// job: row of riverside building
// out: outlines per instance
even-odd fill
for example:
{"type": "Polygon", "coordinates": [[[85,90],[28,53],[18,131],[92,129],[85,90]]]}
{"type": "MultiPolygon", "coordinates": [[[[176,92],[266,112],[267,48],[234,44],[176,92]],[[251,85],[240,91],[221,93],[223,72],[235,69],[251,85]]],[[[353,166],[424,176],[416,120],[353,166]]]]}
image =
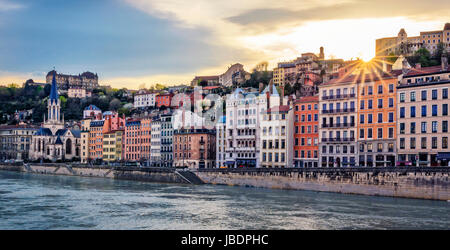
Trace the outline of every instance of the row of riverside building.
{"type": "MultiPolygon", "coordinates": [[[[48,114],[40,128],[22,125],[0,127],[0,157],[5,158],[27,158],[31,160],[79,160],[83,163],[100,161],[113,163],[138,162],[144,165],[161,167],[220,168],[254,167],[260,168],[307,167],[382,167],[406,165],[410,166],[449,166],[448,138],[450,70],[447,59],[442,56],[441,65],[432,67],[421,67],[419,63],[412,68],[406,60],[393,67],[368,68],[367,64],[349,65],[340,68],[332,79],[318,85],[316,94],[297,97],[293,95],[287,96],[277,91],[277,86],[272,82],[264,88],[249,90],[237,88],[230,94],[220,97],[219,102],[225,101],[225,114],[216,119],[215,128],[207,127],[203,116],[185,109],[182,102],[171,103],[178,97],[172,96],[161,98],[161,109],[141,118],[120,116],[115,112],[103,112],[93,105],[86,107],[79,130],[67,127],[64,121],[55,79],[53,79],[48,106],[48,114]]],[[[203,98],[202,94],[193,94],[180,101],[195,101],[196,96],[203,98]]]]}

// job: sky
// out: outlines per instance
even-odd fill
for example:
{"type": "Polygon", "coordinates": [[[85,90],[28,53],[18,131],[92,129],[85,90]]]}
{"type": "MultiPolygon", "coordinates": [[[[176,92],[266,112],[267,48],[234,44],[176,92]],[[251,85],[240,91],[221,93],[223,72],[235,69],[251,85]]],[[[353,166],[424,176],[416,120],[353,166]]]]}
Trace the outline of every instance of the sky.
{"type": "Polygon", "coordinates": [[[44,82],[46,73],[54,68],[59,72],[67,74],[76,74],[88,71],[98,73],[100,84],[136,89],[143,84],[147,87],[157,83],[169,85],[188,84],[197,75],[214,75],[223,73],[232,64],[240,62],[248,72],[259,62],[268,61],[270,69],[279,61],[291,60],[306,52],[319,53],[319,47],[325,47],[325,57],[349,59],[359,57],[369,61],[375,54],[375,38],[396,36],[403,27],[410,36],[418,36],[420,31],[442,30],[445,23],[450,21],[450,0],[413,0],[403,1],[381,0],[279,0],[275,1],[261,0],[140,0],[0,0],[0,84],[22,83],[31,77],[36,82],[44,82]]]}

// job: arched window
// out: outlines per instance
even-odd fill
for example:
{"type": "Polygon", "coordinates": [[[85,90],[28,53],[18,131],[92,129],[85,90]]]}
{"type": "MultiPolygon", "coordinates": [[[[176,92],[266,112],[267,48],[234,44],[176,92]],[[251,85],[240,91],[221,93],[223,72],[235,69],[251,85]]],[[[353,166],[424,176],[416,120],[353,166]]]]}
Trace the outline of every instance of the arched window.
{"type": "Polygon", "coordinates": [[[71,139],[67,139],[66,142],[66,154],[68,154],[68,155],[72,154],[72,143],[71,139]]]}

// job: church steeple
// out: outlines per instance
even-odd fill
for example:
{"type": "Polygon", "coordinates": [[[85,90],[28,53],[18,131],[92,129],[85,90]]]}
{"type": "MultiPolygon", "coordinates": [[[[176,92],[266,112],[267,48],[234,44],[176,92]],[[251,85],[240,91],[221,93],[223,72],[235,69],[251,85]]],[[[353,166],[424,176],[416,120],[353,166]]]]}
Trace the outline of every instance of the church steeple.
{"type": "Polygon", "coordinates": [[[51,88],[50,97],[50,102],[53,103],[57,103],[57,102],[59,98],[57,89],[56,76],[56,71],[53,71],[53,76],[51,88]]]}

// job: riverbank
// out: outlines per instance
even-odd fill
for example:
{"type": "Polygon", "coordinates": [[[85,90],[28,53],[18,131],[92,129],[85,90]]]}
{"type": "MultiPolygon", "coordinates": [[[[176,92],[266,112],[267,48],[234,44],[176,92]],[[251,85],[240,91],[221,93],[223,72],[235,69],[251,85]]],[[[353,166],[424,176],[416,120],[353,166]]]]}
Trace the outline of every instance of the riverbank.
{"type": "Polygon", "coordinates": [[[450,200],[450,168],[381,168],[309,169],[201,169],[195,172],[187,171],[180,171],[174,168],[150,168],[146,169],[125,167],[113,167],[53,164],[30,164],[28,165],[0,165],[0,170],[4,170],[24,172],[39,174],[107,178],[151,182],[188,184],[209,184],[280,189],[317,191],[376,196],[397,197],[446,201],[450,200]]]}
{"type": "Polygon", "coordinates": [[[149,182],[169,183],[188,184],[200,184],[198,178],[197,179],[190,173],[169,168],[151,168],[151,169],[115,167],[114,168],[103,166],[65,165],[67,164],[29,164],[27,165],[0,165],[0,170],[14,171],[19,172],[24,172],[36,174],[57,175],[88,177],[107,178],[125,180],[129,180],[149,182]]]}
{"type": "Polygon", "coordinates": [[[227,185],[245,186],[278,189],[319,191],[349,194],[358,194],[376,196],[396,197],[450,201],[450,168],[434,168],[416,169],[412,168],[396,169],[371,169],[299,169],[286,171],[282,169],[255,169],[250,171],[237,169],[219,170],[200,170],[197,174],[205,183],[227,185]]]}

